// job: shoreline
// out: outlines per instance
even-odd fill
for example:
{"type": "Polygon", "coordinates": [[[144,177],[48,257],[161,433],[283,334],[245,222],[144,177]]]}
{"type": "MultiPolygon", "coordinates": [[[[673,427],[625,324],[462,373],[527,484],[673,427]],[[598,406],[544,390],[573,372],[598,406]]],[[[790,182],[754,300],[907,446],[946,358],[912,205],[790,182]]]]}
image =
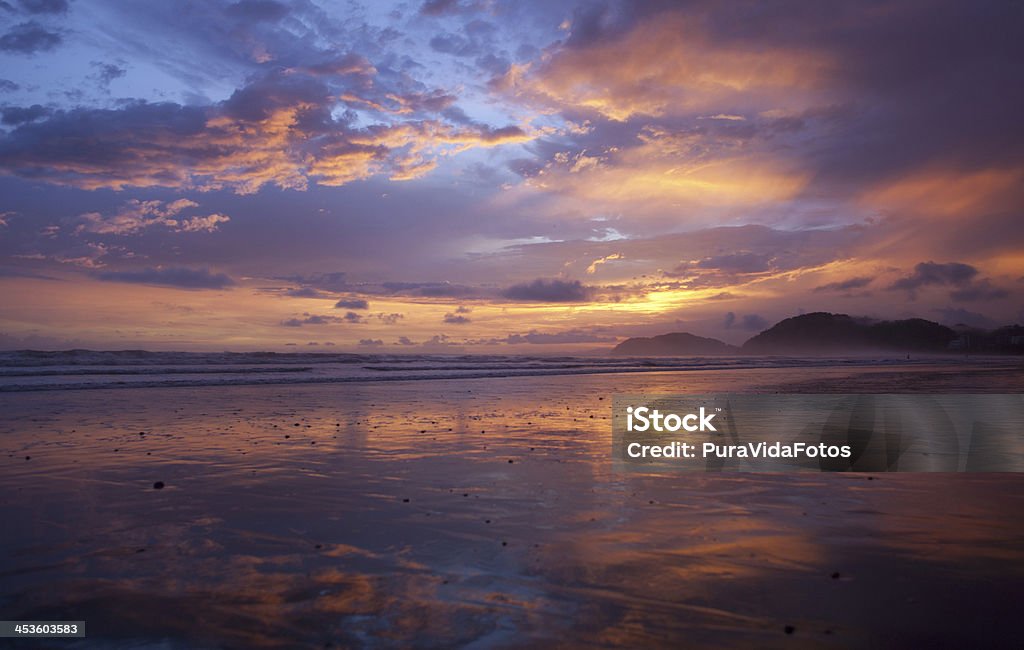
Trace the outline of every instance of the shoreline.
{"type": "MultiPolygon", "coordinates": [[[[268,373],[268,377],[240,377],[247,371],[232,369],[218,371],[229,377],[213,379],[172,379],[119,381],[24,384],[0,384],[0,394],[49,391],[90,390],[136,388],[191,388],[227,386],[272,386],[334,384],[360,384],[393,382],[467,380],[628,374],[718,372],[724,371],[806,369],[844,369],[860,373],[877,367],[883,373],[899,369],[931,376],[924,368],[955,368],[960,374],[1004,373],[1011,379],[1024,370],[1024,362],[1011,357],[987,357],[955,361],[928,357],[909,361],[901,359],[882,360],[870,358],[802,358],[776,357],[781,362],[768,365],[721,364],[706,363],[674,366],[668,365],[632,367],[603,367],[521,368],[487,369],[475,372],[460,367],[455,370],[401,369],[404,375],[375,374],[348,376],[295,376],[291,374],[310,369],[273,368],[256,370],[255,373],[268,373]]],[[[99,368],[62,374],[46,368],[37,374],[20,373],[0,374],[0,380],[10,377],[52,377],[71,376],[79,377],[122,376],[119,369],[103,373],[99,368]]],[[[177,373],[188,375],[216,375],[218,370],[204,369],[177,373]]],[[[158,375],[158,372],[140,372],[132,368],[122,374],[131,377],[158,375]]],[[[363,370],[382,371],[378,367],[362,366],[363,370]]],[[[700,357],[703,362],[714,358],[700,357]]]]}

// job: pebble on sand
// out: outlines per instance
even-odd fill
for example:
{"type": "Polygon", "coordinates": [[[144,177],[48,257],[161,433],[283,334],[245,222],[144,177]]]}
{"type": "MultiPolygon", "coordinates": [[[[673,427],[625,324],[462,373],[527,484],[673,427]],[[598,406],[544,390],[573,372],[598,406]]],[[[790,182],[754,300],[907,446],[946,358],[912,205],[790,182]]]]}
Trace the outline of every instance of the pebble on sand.
{"type": "Polygon", "coordinates": [[[163,489],[165,487],[165,483],[162,481],[157,481],[153,483],[153,488],[157,490],[163,489]]]}

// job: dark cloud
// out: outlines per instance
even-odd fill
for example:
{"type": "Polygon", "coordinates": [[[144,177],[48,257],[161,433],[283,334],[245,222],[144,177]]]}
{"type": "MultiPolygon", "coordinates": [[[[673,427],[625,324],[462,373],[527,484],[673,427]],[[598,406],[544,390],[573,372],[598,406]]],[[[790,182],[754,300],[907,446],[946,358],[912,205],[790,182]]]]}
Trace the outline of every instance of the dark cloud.
{"type": "Polygon", "coordinates": [[[370,347],[378,347],[385,345],[381,339],[359,339],[359,346],[370,347]]]}
{"type": "Polygon", "coordinates": [[[364,310],[369,309],[369,304],[365,299],[349,298],[342,298],[335,303],[335,308],[352,310],[355,309],[364,310]]]}
{"type": "Polygon", "coordinates": [[[967,286],[951,291],[950,296],[951,299],[958,302],[971,302],[1003,299],[1009,297],[1009,291],[994,285],[987,279],[983,279],[967,286]]]}
{"type": "Polygon", "coordinates": [[[326,298],[328,296],[322,292],[312,287],[307,286],[305,287],[301,287],[284,291],[286,296],[299,298],[326,298]]]}
{"type": "Polygon", "coordinates": [[[20,89],[20,85],[10,80],[6,79],[0,79],[0,92],[12,92],[16,91],[20,89]]]}
{"type": "MultiPolygon", "coordinates": [[[[830,105],[845,107],[836,122],[805,121],[815,129],[816,147],[801,150],[804,167],[814,170],[816,183],[857,183],[880,180],[939,161],[963,170],[1020,163],[1024,134],[1014,127],[1017,115],[1024,113],[1024,86],[1006,87],[1024,57],[1024,39],[1020,39],[1021,7],[997,0],[962,3],[951,0],[929,3],[911,0],[886,4],[885,21],[879,21],[873,4],[779,4],[767,11],[753,3],[742,7],[700,0],[691,3],[637,2],[600,4],[575,13],[571,36],[564,49],[553,51],[551,60],[593,61],[586,77],[575,79],[577,84],[606,79],[609,91],[626,101],[680,91],[682,100],[691,89],[684,79],[674,85],[652,83],[645,72],[663,70],[657,63],[630,76],[601,64],[608,60],[586,55],[616,44],[623,35],[662,33],[667,37],[681,26],[691,27],[715,60],[736,52],[763,52],[762,72],[772,71],[774,53],[802,53],[806,61],[836,62],[824,73],[805,82],[816,91],[801,102],[803,111],[830,105]]],[[[759,103],[756,88],[738,93],[729,104],[759,103]]],[[[627,58],[621,64],[625,70],[636,62],[627,58]]],[[[795,91],[800,83],[788,83],[795,91]]],[[[685,37],[675,41],[685,46],[685,37]]]]}
{"type": "Polygon", "coordinates": [[[361,87],[370,84],[377,71],[369,60],[358,53],[351,52],[340,56],[333,56],[323,62],[307,64],[304,69],[313,74],[356,78],[361,87]]]}
{"type": "Polygon", "coordinates": [[[470,318],[461,315],[450,313],[446,313],[443,319],[443,323],[448,324],[467,324],[471,322],[470,318]]]}
{"type": "Polygon", "coordinates": [[[218,155],[214,150],[190,150],[186,142],[202,136],[208,116],[203,109],[168,103],[160,104],[138,103],[118,110],[104,109],[78,109],[57,112],[43,123],[22,124],[0,141],[0,169],[30,178],[45,177],[55,181],[89,186],[93,184],[120,187],[126,184],[149,185],[161,183],[176,184],[187,182],[176,166],[182,162],[202,166],[218,155]],[[136,138],[135,130],[149,134],[143,139],[136,138]],[[179,142],[174,151],[169,149],[172,142],[179,142]],[[158,161],[158,166],[151,166],[150,161],[158,161]],[[138,170],[146,170],[142,178],[138,170]]]}
{"type": "Polygon", "coordinates": [[[14,26],[0,38],[0,50],[14,53],[27,54],[52,50],[62,43],[62,38],[60,34],[49,31],[38,24],[31,21],[14,26]]]}
{"type": "Polygon", "coordinates": [[[497,55],[491,52],[488,52],[483,54],[475,60],[476,66],[491,76],[495,77],[503,75],[507,73],[510,67],[511,63],[507,58],[497,55]]]}
{"type": "Polygon", "coordinates": [[[441,53],[451,54],[455,56],[474,56],[480,53],[480,47],[468,39],[456,34],[444,34],[433,37],[429,42],[430,47],[434,50],[441,53]]]}
{"type": "Polygon", "coordinates": [[[282,3],[271,0],[241,0],[225,7],[225,13],[231,16],[245,20],[275,22],[285,17],[289,12],[288,7],[282,3]]]}
{"type": "Polygon", "coordinates": [[[0,108],[0,122],[7,125],[18,125],[34,121],[43,118],[50,114],[50,109],[38,104],[25,107],[19,107],[11,106],[0,108]]]}
{"type": "Polygon", "coordinates": [[[66,13],[69,7],[69,0],[20,0],[21,5],[29,14],[57,14],[66,13]]]}
{"type": "Polygon", "coordinates": [[[852,290],[864,288],[870,284],[875,279],[872,277],[863,276],[861,277],[855,277],[844,280],[826,284],[814,288],[813,291],[817,293],[826,292],[847,292],[852,290]]]}
{"type": "Polygon", "coordinates": [[[513,285],[501,292],[502,296],[511,300],[560,303],[558,302],[585,302],[590,298],[593,292],[592,288],[584,285],[579,281],[567,281],[556,279],[537,279],[529,283],[513,285]]]}
{"type": "Polygon", "coordinates": [[[236,284],[228,275],[221,273],[213,273],[208,269],[172,268],[149,268],[137,271],[114,271],[99,273],[97,277],[104,281],[166,286],[187,289],[224,289],[236,284]]]}
{"type": "Polygon", "coordinates": [[[982,314],[966,310],[962,308],[958,308],[948,307],[934,310],[940,314],[941,321],[945,324],[951,326],[964,325],[986,329],[994,327],[996,323],[994,320],[982,314]]]}
{"type": "MultiPolygon", "coordinates": [[[[254,122],[265,120],[280,110],[295,106],[310,106],[315,108],[317,120],[329,121],[329,117],[326,113],[326,107],[330,102],[330,91],[325,83],[319,79],[308,76],[287,74],[281,71],[276,71],[254,79],[244,86],[234,91],[223,105],[225,114],[243,121],[254,122]]],[[[314,129],[325,125],[314,125],[314,129]]]]}
{"type": "Polygon", "coordinates": [[[410,282],[385,282],[380,285],[384,291],[390,294],[430,297],[470,297],[479,293],[478,288],[446,282],[428,282],[424,283],[410,282]]]}
{"type": "Polygon", "coordinates": [[[420,13],[426,15],[437,16],[449,13],[457,13],[460,9],[458,0],[428,0],[420,7],[420,13]]]}
{"type": "Polygon", "coordinates": [[[549,333],[531,331],[525,334],[510,334],[503,341],[509,345],[528,344],[560,344],[583,343],[604,343],[617,341],[616,337],[597,334],[579,329],[574,329],[569,331],[549,333]]]}
{"type": "Polygon", "coordinates": [[[304,313],[302,318],[293,318],[282,321],[282,325],[288,327],[301,327],[307,325],[325,325],[342,322],[342,319],[332,316],[326,316],[304,313]]]}
{"type": "Polygon", "coordinates": [[[888,287],[889,290],[906,290],[912,297],[916,296],[916,292],[923,287],[935,285],[965,285],[978,275],[978,270],[973,266],[959,262],[937,263],[929,261],[916,264],[913,274],[898,280],[888,287]]]}
{"type": "Polygon", "coordinates": [[[694,263],[683,263],[676,268],[675,273],[679,274],[693,269],[714,270],[735,274],[759,273],[773,270],[773,264],[774,256],[769,253],[758,253],[747,251],[728,253],[704,258],[694,263]]]}
{"type": "Polygon", "coordinates": [[[108,88],[111,82],[126,75],[127,71],[125,68],[112,63],[94,62],[92,64],[96,71],[93,76],[96,80],[102,89],[108,88]]]}
{"type": "Polygon", "coordinates": [[[756,314],[747,314],[738,319],[735,313],[730,311],[726,313],[722,325],[725,330],[737,329],[749,331],[760,331],[766,329],[770,323],[764,318],[756,314]]]}
{"type": "Polygon", "coordinates": [[[343,272],[330,272],[307,275],[294,275],[277,278],[281,280],[320,290],[340,292],[350,289],[350,287],[346,280],[346,274],[343,272]]]}
{"type": "Polygon", "coordinates": [[[0,278],[25,278],[58,281],[58,278],[45,275],[17,269],[0,267],[0,278]]]}

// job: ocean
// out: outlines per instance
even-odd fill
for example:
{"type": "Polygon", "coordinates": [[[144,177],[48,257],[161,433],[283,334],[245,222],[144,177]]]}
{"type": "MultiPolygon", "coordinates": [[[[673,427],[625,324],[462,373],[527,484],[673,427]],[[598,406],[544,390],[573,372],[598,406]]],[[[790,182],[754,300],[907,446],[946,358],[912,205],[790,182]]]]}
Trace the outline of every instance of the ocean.
{"type": "MultiPolygon", "coordinates": [[[[71,350],[67,351],[0,351],[0,392],[102,388],[300,384],[498,378],[511,377],[775,369],[826,368],[878,368],[975,367],[980,360],[943,356],[920,356],[910,359],[897,355],[819,357],[787,357],[727,356],[676,358],[637,358],[585,356],[427,355],[244,352],[238,353],[153,352],[140,350],[110,351],[71,350]]],[[[983,360],[988,368],[1017,367],[1018,361],[1008,357],[991,357],[983,360]]]]}

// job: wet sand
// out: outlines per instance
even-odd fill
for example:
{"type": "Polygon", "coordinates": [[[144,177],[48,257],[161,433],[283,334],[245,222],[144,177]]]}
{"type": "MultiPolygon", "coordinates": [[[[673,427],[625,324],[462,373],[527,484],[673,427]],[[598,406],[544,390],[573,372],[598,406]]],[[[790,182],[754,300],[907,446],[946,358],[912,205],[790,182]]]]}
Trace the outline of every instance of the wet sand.
{"type": "Polygon", "coordinates": [[[1019,370],[826,369],[816,368],[404,382],[372,384],[106,390],[0,394],[0,506],[5,532],[0,538],[0,619],[86,621],[88,639],[39,642],[38,647],[89,648],[556,647],[1021,647],[1018,605],[1024,601],[1024,474],[731,475],[613,473],[610,455],[610,398],[615,393],[894,391],[1021,392],[1024,380],[1019,370]]]}

